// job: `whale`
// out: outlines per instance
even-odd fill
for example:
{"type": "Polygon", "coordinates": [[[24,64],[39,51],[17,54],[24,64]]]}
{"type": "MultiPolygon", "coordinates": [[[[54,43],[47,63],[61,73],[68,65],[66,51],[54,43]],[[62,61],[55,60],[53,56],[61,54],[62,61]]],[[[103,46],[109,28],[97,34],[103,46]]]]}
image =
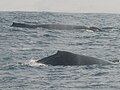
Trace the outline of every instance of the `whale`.
{"type": "Polygon", "coordinates": [[[71,25],[57,24],[39,24],[41,25],[29,24],[23,23],[13,22],[11,26],[11,27],[15,27],[28,28],[38,28],[39,27],[49,29],[62,29],[60,30],[64,29],[62,30],[67,29],[90,29],[88,27],[84,26],[71,25]]]}
{"type": "Polygon", "coordinates": [[[87,65],[91,65],[98,64],[102,65],[113,64],[112,62],[100,59],[96,59],[98,58],[88,56],[82,55],[77,54],[65,51],[56,51],[58,52],[50,56],[44,58],[37,61],[35,62],[44,64],[48,65],[57,66],[74,66],[87,65]]]}
{"type": "Polygon", "coordinates": [[[83,29],[95,31],[103,31],[99,28],[95,27],[89,27],[77,25],[72,25],[58,24],[39,24],[41,25],[31,24],[23,23],[13,22],[11,26],[11,27],[15,27],[26,28],[39,28],[52,29],[66,30],[80,29],[83,29]]]}

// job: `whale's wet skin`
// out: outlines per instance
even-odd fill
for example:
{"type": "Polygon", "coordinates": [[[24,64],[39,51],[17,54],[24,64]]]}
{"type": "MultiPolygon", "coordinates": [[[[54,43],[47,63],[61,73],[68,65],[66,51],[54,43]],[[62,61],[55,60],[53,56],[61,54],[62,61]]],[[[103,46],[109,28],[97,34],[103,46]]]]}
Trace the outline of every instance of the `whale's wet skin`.
{"type": "Polygon", "coordinates": [[[112,64],[111,62],[99,59],[92,57],[81,55],[75,54],[70,52],[62,51],[58,51],[56,54],[49,56],[37,61],[37,63],[41,63],[49,65],[57,66],[58,65],[66,66],[71,65],[69,66],[78,65],[88,65],[99,64],[103,65],[112,64]]]}
{"type": "Polygon", "coordinates": [[[28,28],[38,28],[39,27],[49,29],[53,29],[66,30],[64,29],[68,30],[79,29],[86,29],[94,31],[102,31],[100,28],[96,27],[89,27],[77,25],[71,25],[57,24],[42,24],[38,25],[32,24],[21,23],[13,22],[11,26],[11,27],[15,27],[28,28]]]}

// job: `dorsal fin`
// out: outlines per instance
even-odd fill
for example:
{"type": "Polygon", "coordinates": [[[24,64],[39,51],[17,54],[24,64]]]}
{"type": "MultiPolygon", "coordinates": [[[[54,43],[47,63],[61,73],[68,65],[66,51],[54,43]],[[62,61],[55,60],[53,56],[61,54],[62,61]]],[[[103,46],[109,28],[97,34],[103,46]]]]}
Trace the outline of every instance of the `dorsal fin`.
{"type": "Polygon", "coordinates": [[[58,49],[57,54],[60,54],[64,51],[59,51],[58,49]]]}
{"type": "Polygon", "coordinates": [[[71,54],[69,53],[71,52],[63,51],[58,50],[56,54],[61,55],[71,54]]]}

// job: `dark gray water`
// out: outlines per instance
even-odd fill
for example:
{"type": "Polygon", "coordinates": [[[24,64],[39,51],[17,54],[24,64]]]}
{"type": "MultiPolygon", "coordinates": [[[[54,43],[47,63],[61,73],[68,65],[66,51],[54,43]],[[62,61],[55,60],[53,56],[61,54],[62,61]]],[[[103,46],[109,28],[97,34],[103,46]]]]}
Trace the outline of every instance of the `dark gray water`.
{"type": "Polygon", "coordinates": [[[120,90],[120,64],[114,65],[108,65],[104,66],[100,65],[82,66],[42,66],[37,65],[34,61],[53,54],[57,52],[57,50],[62,50],[84,55],[91,56],[101,59],[108,60],[120,60],[120,15],[114,14],[81,14],[59,13],[55,13],[43,12],[39,13],[27,12],[0,12],[0,90],[82,90],[120,90]],[[14,22],[19,22],[31,24],[61,24],[87,26],[87,27],[94,26],[100,28],[104,28],[102,32],[96,32],[85,30],[61,30],[38,28],[33,29],[29,28],[25,28],[9,27],[14,22]]]}

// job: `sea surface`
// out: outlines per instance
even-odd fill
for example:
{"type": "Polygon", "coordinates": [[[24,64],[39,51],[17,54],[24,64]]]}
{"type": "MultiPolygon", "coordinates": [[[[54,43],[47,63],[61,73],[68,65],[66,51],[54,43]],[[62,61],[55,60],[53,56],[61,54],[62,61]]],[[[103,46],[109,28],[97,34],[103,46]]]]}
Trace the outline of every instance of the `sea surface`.
{"type": "Polygon", "coordinates": [[[91,65],[85,66],[87,65],[79,66],[52,66],[42,65],[35,63],[35,61],[56,53],[58,50],[71,52],[73,53],[85,55],[95,57],[100,59],[112,61],[116,60],[120,60],[120,14],[110,14],[96,13],[98,14],[92,13],[62,13],[40,12],[0,12],[0,90],[120,90],[120,66],[119,62],[114,65],[91,65]],[[25,23],[30,24],[54,24],[77,25],[90,27],[93,26],[102,29],[102,31],[96,31],[98,32],[87,30],[65,30],[38,28],[28,28],[10,27],[13,22],[25,23]]]}

